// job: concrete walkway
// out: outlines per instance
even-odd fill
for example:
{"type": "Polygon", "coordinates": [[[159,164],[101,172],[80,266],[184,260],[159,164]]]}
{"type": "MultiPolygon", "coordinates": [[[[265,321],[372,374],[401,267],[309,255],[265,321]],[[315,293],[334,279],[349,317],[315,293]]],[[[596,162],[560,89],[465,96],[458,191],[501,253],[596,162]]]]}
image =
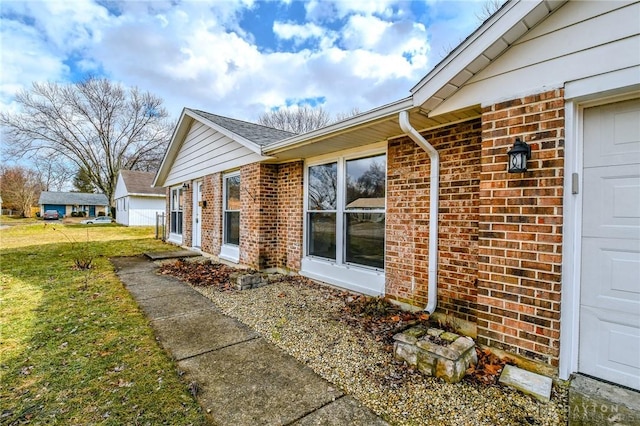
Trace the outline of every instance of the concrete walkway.
{"type": "Polygon", "coordinates": [[[211,301],[177,279],[156,273],[157,264],[141,256],[112,258],[116,273],[148,317],[162,346],[172,355],[192,388],[197,388],[197,398],[214,425],[383,425],[387,424],[356,400],[317,375],[310,369],[260,337],[256,332],[220,312],[211,301]]]}

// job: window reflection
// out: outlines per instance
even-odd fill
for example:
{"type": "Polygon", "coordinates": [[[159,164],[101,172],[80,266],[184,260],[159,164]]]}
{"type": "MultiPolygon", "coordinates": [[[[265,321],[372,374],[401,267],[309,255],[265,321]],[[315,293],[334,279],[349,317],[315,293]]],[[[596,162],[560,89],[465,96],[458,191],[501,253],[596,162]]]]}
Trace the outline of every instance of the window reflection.
{"type": "Polygon", "coordinates": [[[383,269],[384,265],[385,218],[385,215],[380,213],[346,213],[345,262],[352,263],[383,269]]]}
{"type": "Polygon", "coordinates": [[[316,256],[336,260],[336,213],[308,213],[308,255],[316,256]]]}
{"type": "Polygon", "coordinates": [[[350,160],[346,161],[346,203],[345,207],[348,209],[385,209],[386,163],[386,155],[350,160]]]}
{"type": "Polygon", "coordinates": [[[224,244],[235,245],[239,245],[240,227],[240,212],[241,208],[240,195],[240,175],[233,175],[229,176],[225,176],[225,194],[223,218],[224,222],[223,227],[224,244]]]}
{"type": "Polygon", "coordinates": [[[327,164],[309,167],[308,178],[308,210],[335,210],[337,207],[337,163],[327,164]]]}

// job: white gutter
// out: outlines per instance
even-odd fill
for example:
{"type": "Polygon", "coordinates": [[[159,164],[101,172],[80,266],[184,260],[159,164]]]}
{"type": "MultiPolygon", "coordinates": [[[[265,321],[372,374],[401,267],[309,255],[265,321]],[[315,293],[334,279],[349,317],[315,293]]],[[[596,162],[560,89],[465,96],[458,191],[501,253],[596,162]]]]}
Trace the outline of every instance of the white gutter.
{"type": "Polygon", "coordinates": [[[436,310],[437,304],[437,283],[438,261],[438,218],[439,196],[439,155],[436,149],[415,129],[411,125],[409,121],[409,115],[407,111],[401,111],[399,114],[399,124],[401,129],[415,142],[426,151],[430,159],[430,203],[429,226],[429,249],[428,284],[428,300],[427,305],[424,310],[431,314],[436,310]]]}

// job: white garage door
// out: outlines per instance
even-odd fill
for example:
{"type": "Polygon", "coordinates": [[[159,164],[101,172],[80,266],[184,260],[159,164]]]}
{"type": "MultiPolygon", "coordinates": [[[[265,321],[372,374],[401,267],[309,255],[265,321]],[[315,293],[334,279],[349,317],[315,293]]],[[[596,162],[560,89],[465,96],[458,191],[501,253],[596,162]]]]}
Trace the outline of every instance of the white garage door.
{"type": "Polygon", "coordinates": [[[636,389],[640,389],[640,99],[584,109],[584,146],[582,248],[579,367],[581,372],[636,389]]]}

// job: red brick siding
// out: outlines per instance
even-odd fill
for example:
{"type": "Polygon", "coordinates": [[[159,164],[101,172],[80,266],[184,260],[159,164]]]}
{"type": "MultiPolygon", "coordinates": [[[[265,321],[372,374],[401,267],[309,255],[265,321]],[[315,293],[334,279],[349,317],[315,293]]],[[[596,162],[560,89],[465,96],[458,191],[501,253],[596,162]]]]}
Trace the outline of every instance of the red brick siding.
{"type": "Polygon", "coordinates": [[[202,211],[202,250],[207,253],[218,255],[222,244],[222,175],[219,173],[205,176],[203,182],[203,200],[206,204],[202,211]]]}
{"type": "Polygon", "coordinates": [[[240,262],[258,269],[266,269],[276,266],[277,236],[278,217],[277,212],[278,186],[278,165],[255,163],[241,167],[241,189],[240,242],[240,262]]]}
{"type": "Polygon", "coordinates": [[[504,102],[483,109],[482,164],[480,188],[480,219],[478,271],[478,339],[480,343],[499,348],[558,367],[560,315],[564,131],[564,111],[563,90],[555,90],[504,102]],[[507,153],[518,136],[532,147],[532,157],[528,164],[528,172],[521,174],[507,174],[507,153]]]}
{"type": "Polygon", "coordinates": [[[189,182],[189,188],[185,190],[183,189],[183,237],[182,246],[190,247],[192,243],[192,231],[193,225],[192,221],[193,217],[193,182],[189,182]]]}
{"type": "Polygon", "coordinates": [[[289,269],[296,271],[300,269],[302,255],[303,233],[303,161],[280,164],[278,171],[277,227],[277,267],[289,269]]]}
{"type": "MultiPolygon", "coordinates": [[[[477,252],[481,135],[481,121],[477,119],[424,133],[424,137],[437,149],[440,155],[438,306],[441,311],[469,321],[476,321],[476,298],[477,252]]],[[[421,307],[427,304],[428,267],[430,178],[430,159],[425,151],[408,138],[390,141],[388,149],[386,256],[386,292],[389,297],[421,307]]]]}

